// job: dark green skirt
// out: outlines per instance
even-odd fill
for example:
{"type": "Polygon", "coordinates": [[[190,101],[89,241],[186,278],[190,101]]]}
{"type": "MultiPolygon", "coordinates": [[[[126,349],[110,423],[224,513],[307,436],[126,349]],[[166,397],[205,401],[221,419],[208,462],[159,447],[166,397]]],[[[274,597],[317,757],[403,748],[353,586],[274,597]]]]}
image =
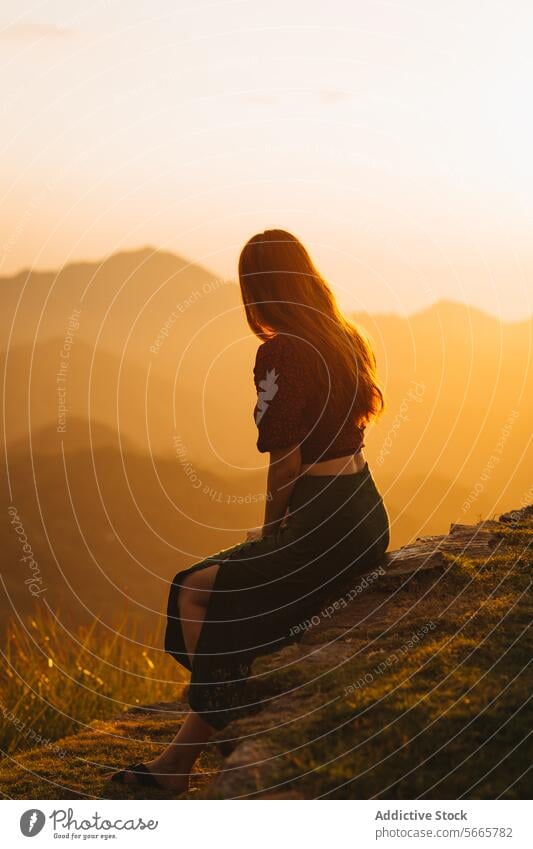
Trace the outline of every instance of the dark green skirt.
{"type": "Polygon", "coordinates": [[[343,588],[353,577],[372,570],[384,554],[389,543],[389,518],[366,462],[363,470],[353,475],[300,477],[292,491],[286,525],[274,533],[258,540],[246,541],[211,556],[174,576],[169,595],[164,649],[191,672],[189,706],[217,730],[253,706],[245,688],[253,658],[279,650],[283,646],[298,640],[306,628],[302,626],[340,594],[343,588]],[[178,608],[178,597],[182,580],[192,572],[214,565],[220,565],[191,667],[184,643],[178,608]]]}

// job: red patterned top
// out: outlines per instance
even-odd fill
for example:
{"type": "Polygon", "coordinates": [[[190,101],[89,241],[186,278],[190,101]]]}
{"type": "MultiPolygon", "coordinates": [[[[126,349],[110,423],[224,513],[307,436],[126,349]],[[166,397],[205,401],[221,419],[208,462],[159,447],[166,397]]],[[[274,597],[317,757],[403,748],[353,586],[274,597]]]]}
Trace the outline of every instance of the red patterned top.
{"type": "Polygon", "coordinates": [[[316,375],[327,366],[322,357],[313,345],[302,339],[278,334],[265,342],[258,348],[254,370],[254,379],[258,395],[254,416],[258,431],[257,449],[263,453],[300,444],[302,463],[306,464],[357,453],[364,447],[364,426],[356,426],[350,410],[341,407],[320,390],[316,375]]]}

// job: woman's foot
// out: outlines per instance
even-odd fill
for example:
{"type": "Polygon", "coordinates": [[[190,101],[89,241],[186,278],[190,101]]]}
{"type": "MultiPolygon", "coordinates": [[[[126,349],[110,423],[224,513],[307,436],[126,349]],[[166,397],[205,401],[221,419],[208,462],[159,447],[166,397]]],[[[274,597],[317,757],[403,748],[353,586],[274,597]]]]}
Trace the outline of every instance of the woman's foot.
{"type": "Polygon", "coordinates": [[[138,769],[134,771],[133,767],[113,773],[109,773],[104,777],[109,781],[113,780],[133,785],[144,786],[150,785],[169,790],[178,795],[186,792],[189,787],[189,778],[197,758],[202,750],[213,734],[213,728],[206,723],[204,719],[191,711],[186,717],[176,736],[157,758],[138,765],[138,769]]]}
{"type": "MultiPolygon", "coordinates": [[[[180,794],[185,793],[189,787],[189,775],[181,773],[179,766],[167,762],[157,758],[150,761],[144,762],[144,765],[155,781],[157,786],[163,789],[171,790],[175,793],[180,794]]],[[[120,783],[133,786],[146,786],[146,781],[142,780],[142,775],[127,769],[120,771],[121,775],[120,783]]],[[[112,782],[116,773],[109,773],[105,775],[105,780],[112,782]]]]}

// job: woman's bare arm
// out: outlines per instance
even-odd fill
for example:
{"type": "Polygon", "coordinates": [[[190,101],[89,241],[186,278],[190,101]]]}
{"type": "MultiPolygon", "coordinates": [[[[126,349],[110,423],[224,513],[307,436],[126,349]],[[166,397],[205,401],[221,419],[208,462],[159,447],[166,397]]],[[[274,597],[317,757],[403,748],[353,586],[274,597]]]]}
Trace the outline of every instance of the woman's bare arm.
{"type": "Polygon", "coordinates": [[[288,448],[285,448],[270,452],[270,461],[267,479],[267,495],[263,531],[263,536],[276,531],[284,518],[291,493],[297,478],[301,470],[301,453],[299,445],[288,448]]]}

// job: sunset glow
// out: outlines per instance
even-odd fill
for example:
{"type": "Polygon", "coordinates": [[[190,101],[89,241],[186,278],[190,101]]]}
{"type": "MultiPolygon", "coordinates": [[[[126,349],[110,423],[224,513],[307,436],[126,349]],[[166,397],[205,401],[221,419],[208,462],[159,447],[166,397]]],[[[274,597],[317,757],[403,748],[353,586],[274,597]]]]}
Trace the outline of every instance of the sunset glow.
{"type": "Polygon", "coordinates": [[[127,3],[48,2],[37,4],[4,0],[0,17],[0,63],[3,95],[1,157],[0,275],[7,276],[27,267],[56,268],[72,260],[95,259],[148,244],[173,251],[226,277],[234,277],[239,249],[252,232],[269,227],[289,228],[305,241],[347,308],[408,314],[443,298],[469,303],[508,320],[531,315],[533,165],[531,161],[533,123],[529,106],[533,70],[530,57],[533,6],[520,1],[503,8],[498,2],[396,3],[358,2],[189,2],[127,3]]]}

